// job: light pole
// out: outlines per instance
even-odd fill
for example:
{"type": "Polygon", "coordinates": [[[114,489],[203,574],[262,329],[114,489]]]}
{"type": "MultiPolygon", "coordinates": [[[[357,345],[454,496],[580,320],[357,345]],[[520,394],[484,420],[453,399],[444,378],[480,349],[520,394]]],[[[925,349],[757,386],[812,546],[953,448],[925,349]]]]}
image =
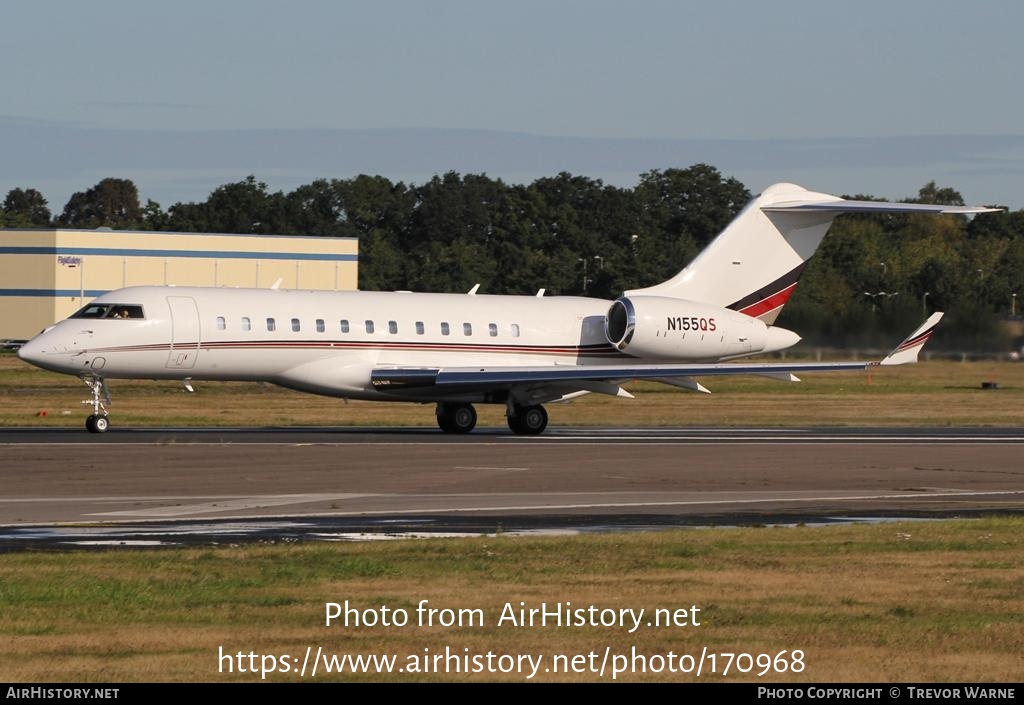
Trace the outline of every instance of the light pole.
{"type": "Polygon", "coordinates": [[[594,280],[587,276],[588,268],[588,264],[589,258],[598,261],[599,271],[603,271],[603,256],[596,255],[591,258],[578,257],[578,261],[582,263],[583,275],[582,283],[583,287],[583,294],[586,294],[588,284],[594,280]]]}
{"type": "Polygon", "coordinates": [[[1011,295],[1011,318],[1014,318],[1016,315],[1016,307],[1017,293],[1013,292],[1011,295]]]}
{"type": "Polygon", "coordinates": [[[875,293],[865,291],[863,295],[870,297],[872,301],[872,312],[874,313],[877,308],[877,297],[891,297],[898,296],[899,292],[888,293],[884,291],[874,292],[875,293]]]}
{"type": "Polygon", "coordinates": [[[582,293],[586,295],[587,286],[588,282],[587,271],[587,267],[588,259],[580,257],[578,261],[582,263],[583,272],[582,285],[582,293]]]}
{"type": "Polygon", "coordinates": [[[931,293],[927,291],[923,293],[922,300],[922,310],[924,315],[927,316],[927,306],[926,302],[927,298],[931,293]]]}

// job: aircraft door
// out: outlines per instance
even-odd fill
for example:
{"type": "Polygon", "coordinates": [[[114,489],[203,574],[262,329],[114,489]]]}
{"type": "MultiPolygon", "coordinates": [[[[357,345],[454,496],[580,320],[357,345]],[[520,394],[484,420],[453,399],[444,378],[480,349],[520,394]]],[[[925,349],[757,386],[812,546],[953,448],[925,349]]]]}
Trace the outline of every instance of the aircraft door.
{"type": "Polygon", "coordinates": [[[200,341],[200,325],[198,309],[195,301],[192,297],[180,296],[167,296],[171,317],[171,345],[166,367],[174,369],[190,369],[194,367],[198,353],[200,341]]]}

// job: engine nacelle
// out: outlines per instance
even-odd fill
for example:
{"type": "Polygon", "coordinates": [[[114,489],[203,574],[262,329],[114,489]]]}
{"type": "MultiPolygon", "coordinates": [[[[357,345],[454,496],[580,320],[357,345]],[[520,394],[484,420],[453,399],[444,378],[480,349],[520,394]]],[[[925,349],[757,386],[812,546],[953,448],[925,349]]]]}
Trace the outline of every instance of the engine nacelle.
{"type": "Polygon", "coordinates": [[[767,326],[760,320],[732,310],[707,304],[665,297],[635,296],[618,298],[611,306],[605,318],[605,333],[609,342],[619,350],[638,357],[671,360],[705,361],[783,349],[798,341],[799,337],[790,331],[767,326]]]}

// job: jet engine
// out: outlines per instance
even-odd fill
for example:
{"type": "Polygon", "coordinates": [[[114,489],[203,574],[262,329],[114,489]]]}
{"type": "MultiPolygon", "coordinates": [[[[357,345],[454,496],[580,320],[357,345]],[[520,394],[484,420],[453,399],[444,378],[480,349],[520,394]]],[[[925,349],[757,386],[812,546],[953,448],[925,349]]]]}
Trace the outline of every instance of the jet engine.
{"type": "Polygon", "coordinates": [[[712,305],[668,297],[635,296],[621,297],[612,303],[605,317],[605,333],[609,342],[619,350],[640,358],[705,361],[774,351],[789,347],[799,341],[799,336],[785,329],[767,326],[760,320],[732,310],[712,305]]]}

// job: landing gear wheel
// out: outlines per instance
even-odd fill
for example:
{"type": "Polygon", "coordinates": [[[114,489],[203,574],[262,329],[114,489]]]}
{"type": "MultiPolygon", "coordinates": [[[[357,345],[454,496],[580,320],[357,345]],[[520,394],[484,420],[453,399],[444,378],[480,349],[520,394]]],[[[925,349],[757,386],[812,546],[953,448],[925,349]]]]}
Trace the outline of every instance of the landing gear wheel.
{"type": "Polygon", "coordinates": [[[103,433],[107,431],[109,427],[109,418],[105,415],[98,415],[94,414],[87,417],[85,426],[87,430],[92,433],[103,433]]]}
{"type": "Polygon", "coordinates": [[[507,417],[508,426],[515,433],[521,435],[538,435],[545,430],[548,422],[548,414],[542,405],[517,407],[514,414],[507,417]]]}
{"type": "Polygon", "coordinates": [[[439,428],[448,433],[469,433],[475,427],[477,420],[477,412],[471,404],[455,403],[438,404],[436,415],[439,428]]]}

